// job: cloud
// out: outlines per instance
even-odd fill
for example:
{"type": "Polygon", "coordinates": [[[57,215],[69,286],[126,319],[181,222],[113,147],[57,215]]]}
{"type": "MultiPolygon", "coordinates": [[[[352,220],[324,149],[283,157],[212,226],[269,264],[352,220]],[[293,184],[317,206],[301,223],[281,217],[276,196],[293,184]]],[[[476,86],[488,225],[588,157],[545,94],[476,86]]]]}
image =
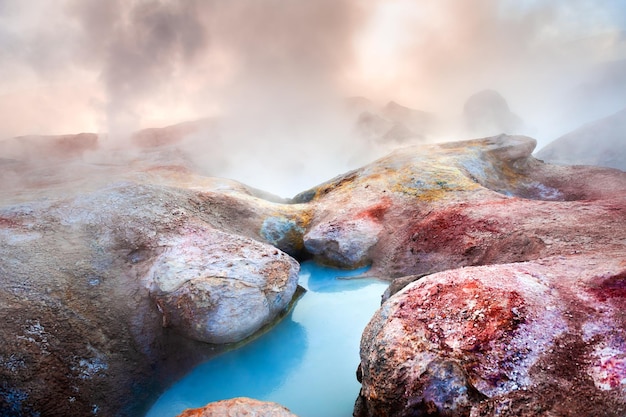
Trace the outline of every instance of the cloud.
{"type": "Polygon", "coordinates": [[[483,89],[495,89],[506,99],[511,110],[523,119],[528,133],[542,140],[552,139],[583,122],[626,106],[619,85],[623,65],[606,66],[626,58],[625,24],[626,8],[619,0],[557,0],[549,2],[530,0],[439,0],[435,2],[416,0],[252,0],[66,0],[61,2],[0,0],[0,131],[0,137],[92,131],[108,132],[117,144],[125,144],[125,137],[135,129],[161,126],[208,116],[221,117],[221,135],[199,135],[193,145],[203,152],[193,152],[209,173],[254,180],[266,175],[265,183],[294,182],[293,189],[304,181],[294,172],[305,171],[310,182],[366,161],[376,153],[352,137],[338,106],[341,97],[363,95],[381,104],[391,100],[435,114],[446,129],[440,136],[461,139],[465,134],[458,124],[466,98],[483,89]],[[609,81],[592,82],[607,73],[613,74],[609,81]],[[302,161],[303,153],[311,162],[302,161]]]}
{"type": "MultiPolygon", "coordinates": [[[[409,0],[338,0],[303,1],[147,0],[126,1],[68,0],[63,2],[3,0],[0,4],[0,61],[4,74],[0,87],[0,107],[10,112],[9,102],[21,93],[38,90],[41,97],[57,96],[62,83],[74,83],[76,91],[68,92],[90,117],[78,116],[93,129],[122,131],[223,112],[272,107],[273,102],[301,101],[301,106],[310,105],[308,96],[340,94],[370,96],[381,101],[394,100],[426,110],[460,110],[465,99],[481,89],[494,88],[509,98],[529,96],[528,91],[565,90],[580,80],[591,65],[616,59],[620,46],[622,60],[624,39],[619,37],[626,8],[618,1],[557,0],[552,2],[479,0],[471,2],[448,0],[433,2],[409,0]]],[[[71,128],[64,117],[31,123],[29,117],[8,117],[14,126],[1,134],[49,133],[28,131],[28,124],[54,130],[71,128]]],[[[39,103],[31,99],[35,115],[46,113],[48,98],[39,103]]],[[[62,112],[64,96],[60,94],[57,106],[62,112]]],[[[519,99],[524,111],[531,106],[519,99]]],[[[76,114],[75,104],[67,112],[76,114]]]]}
{"type": "MultiPolygon", "coordinates": [[[[359,85],[365,84],[367,80],[377,79],[376,87],[370,95],[383,100],[395,99],[404,104],[450,116],[461,111],[464,101],[472,94],[484,89],[496,89],[507,99],[513,110],[528,119],[540,119],[542,114],[560,112],[567,106],[565,96],[583,82],[593,67],[613,60],[626,58],[623,35],[625,6],[616,1],[561,0],[548,2],[480,0],[469,2],[446,0],[434,2],[417,2],[409,0],[378,1],[378,10],[370,19],[369,28],[363,32],[359,49],[361,67],[359,85]]],[[[545,126],[538,126],[536,133],[541,134],[545,126]]]]}
{"type": "MultiPolygon", "coordinates": [[[[302,99],[308,92],[332,89],[334,73],[347,61],[355,12],[348,1],[287,2],[271,0],[261,2],[223,1],[150,1],[126,2],[117,0],[108,2],[94,1],[78,1],[69,8],[82,30],[81,55],[84,62],[93,62],[99,70],[106,97],[106,110],[110,128],[131,124],[131,130],[141,124],[142,110],[153,107],[148,101],[171,98],[183,102],[185,95],[191,103],[183,104],[201,113],[203,106],[238,111],[253,104],[267,109],[271,97],[276,94],[283,100],[302,99]]],[[[174,107],[163,102],[163,108],[174,107]]]]}

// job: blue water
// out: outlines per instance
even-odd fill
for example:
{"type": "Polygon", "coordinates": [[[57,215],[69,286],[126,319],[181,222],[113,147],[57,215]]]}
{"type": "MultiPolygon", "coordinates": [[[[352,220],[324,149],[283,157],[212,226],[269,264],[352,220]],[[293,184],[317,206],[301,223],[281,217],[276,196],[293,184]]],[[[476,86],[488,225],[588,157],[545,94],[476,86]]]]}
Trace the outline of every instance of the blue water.
{"type": "Polygon", "coordinates": [[[148,413],[146,417],[174,417],[187,408],[196,408],[218,400],[242,396],[281,403],[300,417],[348,417],[352,415],[353,408],[360,386],[355,375],[359,359],[359,344],[363,329],[380,304],[380,298],[388,283],[372,279],[336,279],[362,274],[366,269],[348,271],[322,267],[311,262],[304,262],[301,267],[300,285],[308,290],[297,303],[292,312],[266,334],[238,349],[224,353],[198,366],[174,385],[159,398],[148,413]]]}

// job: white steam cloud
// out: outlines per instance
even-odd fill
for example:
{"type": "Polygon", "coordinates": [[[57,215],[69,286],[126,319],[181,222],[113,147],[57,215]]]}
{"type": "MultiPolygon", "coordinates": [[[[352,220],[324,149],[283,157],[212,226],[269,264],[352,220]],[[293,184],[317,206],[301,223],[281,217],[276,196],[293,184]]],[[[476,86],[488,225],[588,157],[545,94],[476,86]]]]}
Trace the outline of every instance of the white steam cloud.
{"type": "Polygon", "coordinates": [[[360,95],[373,101],[365,107],[375,116],[386,117],[381,107],[390,100],[432,114],[432,126],[422,137],[431,140],[452,139],[492,132],[468,131],[462,117],[465,101],[478,91],[493,90],[505,99],[512,114],[521,120],[516,132],[532,135],[544,144],[579,125],[626,108],[626,6],[620,0],[557,0],[549,2],[526,0],[427,1],[411,0],[269,0],[255,1],[233,0],[71,0],[52,2],[45,0],[0,0],[0,139],[29,134],[108,132],[108,141],[123,147],[132,131],[207,117],[219,119],[219,132],[199,132],[191,143],[190,153],[206,173],[230,177],[287,196],[362,163],[387,146],[382,140],[373,144],[354,134],[357,114],[346,113],[343,98],[360,95]]]}

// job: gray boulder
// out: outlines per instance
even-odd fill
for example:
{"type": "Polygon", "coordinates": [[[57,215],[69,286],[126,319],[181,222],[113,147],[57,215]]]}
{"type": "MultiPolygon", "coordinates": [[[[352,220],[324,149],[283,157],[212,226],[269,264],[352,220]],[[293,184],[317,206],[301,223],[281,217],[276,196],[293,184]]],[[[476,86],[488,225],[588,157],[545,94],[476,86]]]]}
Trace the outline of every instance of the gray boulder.
{"type": "Polygon", "coordinates": [[[273,247],[248,238],[229,234],[208,228],[204,229],[196,228],[194,233],[175,237],[162,243],[164,250],[155,258],[144,282],[163,317],[163,323],[165,327],[173,326],[190,338],[209,343],[233,343],[241,341],[275,319],[289,304],[297,287],[299,264],[292,258],[273,247]]]}

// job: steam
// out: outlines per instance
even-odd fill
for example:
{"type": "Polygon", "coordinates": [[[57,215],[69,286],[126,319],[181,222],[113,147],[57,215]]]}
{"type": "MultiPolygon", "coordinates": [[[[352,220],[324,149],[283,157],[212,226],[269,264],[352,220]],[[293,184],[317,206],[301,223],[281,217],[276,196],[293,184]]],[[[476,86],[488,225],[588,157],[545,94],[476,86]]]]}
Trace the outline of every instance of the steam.
{"type": "Polygon", "coordinates": [[[542,145],[588,121],[616,112],[626,106],[626,40],[625,36],[626,8],[619,0],[498,1],[332,0],[303,1],[183,0],[67,0],[63,2],[0,0],[0,67],[4,73],[0,85],[0,138],[31,134],[106,132],[105,146],[131,150],[129,135],[141,128],[158,127],[208,117],[219,119],[219,129],[199,130],[187,143],[186,153],[208,174],[230,177],[287,196],[370,160],[399,143],[360,136],[354,126],[360,115],[345,111],[345,97],[367,96],[372,117],[413,141],[459,139],[488,133],[479,127],[469,132],[462,113],[467,99],[480,91],[493,90],[504,98],[511,112],[521,119],[514,132],[535,136],[542,145]],[[412,139],[403,126],[392,126],[384,106],[390,100],[434,116],[429,128],[412,139]]]}
{"type": "MultiPolygon", "coordinates": [[[[617,2],[560,1],[554,2],[485,0],[474,2],[444,1],[422,2],[419,7],[412,7],[413,1],[379,2],[380,16],[372,18],[371,31],[366,33],[361,60],[371,68],[368,77],[378,78],[377,90],[369,95],[388,100],[393,98],[409,106],[435,112],[449,118],[462,110],[466,98],[480,91],[490,89],[496,91],[506,98],[511,109],[529,124],[529,133],[544,139],[551,139],[579,125],[583,118],[593,119],[617,110],[624,100],[612,100],[622,92],[608,93],[596,103],[572,103],[571,99],[581,84],[587,84],[599,75],[593,71],[607,63],[626,58],[626,47],[624,35],[625,7],[617,2]],[[395,42],[391,54],[384,54],[383,64],[376,62],[376,54],[366,52],[365,45],[375,43],[369,35],[386,26],[394,26],[388,30],[395,42]],[[605,102],[613,101],[614,109],[601,108],[605,102]]],[[[620,87],[619,80],[612,80],[613,87],[620,87]]],[[[378,47],[383,53],[386,43],[378,47]]]]}

